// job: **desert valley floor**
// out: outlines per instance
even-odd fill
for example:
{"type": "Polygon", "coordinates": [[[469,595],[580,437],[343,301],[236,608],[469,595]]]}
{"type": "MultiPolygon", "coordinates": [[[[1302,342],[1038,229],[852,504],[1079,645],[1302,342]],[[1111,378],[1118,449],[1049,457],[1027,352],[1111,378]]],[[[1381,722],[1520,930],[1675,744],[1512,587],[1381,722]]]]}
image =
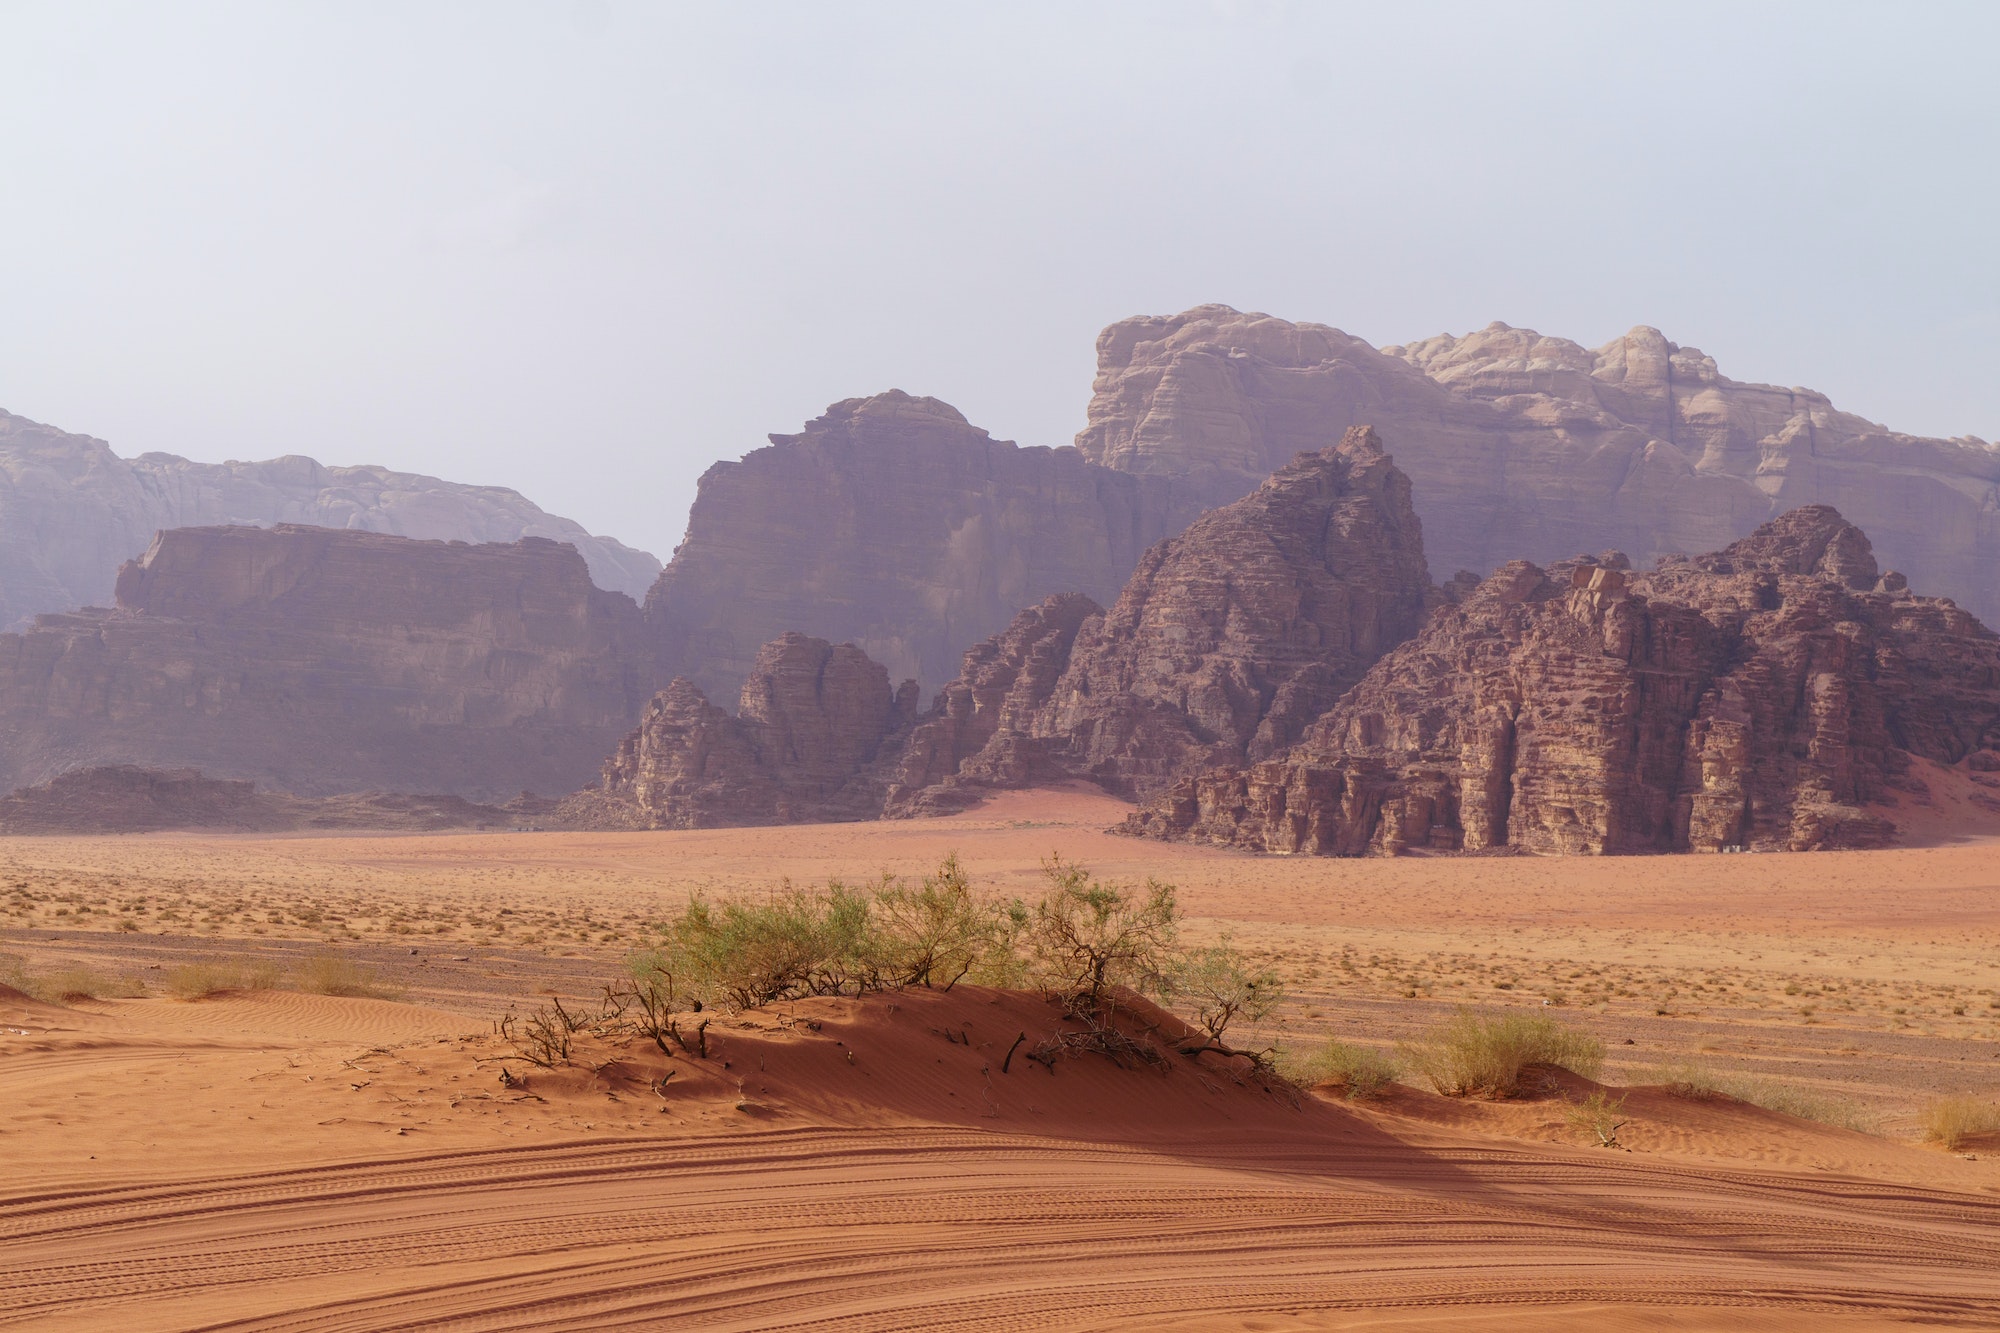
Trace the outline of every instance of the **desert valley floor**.
{"type": "Polygon", "coordinates": [[[0,840],[0,960],[17,978],[75,972],[105,997],[53,1004],[0,988],[0,1327],[125,1330],[650,1327],[735,1329],[1823,1329],[2000,1325],[2000,1140],[1989,1134],[1949,1152],[1917,1143],[1918,1116],[1938,1096],[2000,1092],[2000,841],[1947,841],[1885,852],[1619,858],[1433,857],[1355,860],[1256,857],[1106,834],[1126,807],[1089,790],[1010,794],[955,819],[684,833],[234,837],[183,835],[0,840]],[[1285,975],[1292,998],[1262,1037],[1293,1045],[1328,1036],[1388,1050],[1461,1004],[1557,1014],[1609,1044],[1605,1080],[1626,1098],[1620,1151],[1589,1146],[1562,1114],[1575,1079],[1505,1103],[1453,1100],[1405,1086],[1374,1102],[1281,1093],[1188,1063],[1162,1073],[1083,1061],[1000,1067],[1014,1035],[1052,1022],[1037,999],[976,989],[809,1001],[717,1021],[711,1062],[603,1059],[505,1084],[494,1018],[558,994],[585,1000],[614,975],[644,925],[687,899],[927,869],[954,850],[988,892],[1030,894],[1051,851],[1118,881],[1155,876],[1178,885],[1192,936],[1229,935],[1285,975]],[[249,979],[307,968],[334,956],[374,971],[394,1000],[245,985],[188,1001],[163,982],[196,963],[249,979]],[[1810,1119],[1729,1098],[1691,1101],[1660,1086],[1690,1060],[1810,1119]]]}

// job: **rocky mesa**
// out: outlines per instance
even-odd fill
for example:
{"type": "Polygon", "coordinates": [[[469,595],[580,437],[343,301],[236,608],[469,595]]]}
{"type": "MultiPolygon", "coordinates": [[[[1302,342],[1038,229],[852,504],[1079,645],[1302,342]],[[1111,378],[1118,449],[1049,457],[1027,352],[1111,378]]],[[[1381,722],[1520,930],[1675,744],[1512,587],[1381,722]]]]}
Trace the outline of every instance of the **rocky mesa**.
{"type": "MultiPolygon", "coordinates": [[[[1215,510],[1147,553],[1109,610],[1083,618],[1067,641],[1066,658],[1031,710],[1016,705],[977,752],[967,755],[947,783],[1016,785],[1026,777],[1020,758],[1040,777],[1085,777],[1119,794],[1150,797],[1182,774],[1215,764],[1265,757],[1283,750],[1383,654],[1418,631],[1433,595],[1409,483],[1371,428],[1353,427],[1333,447],[1301,453],[1244,499],[1215,510]]],[[[936,809],[941,801],[909,786],[891,808],[936,809]]],[[[1003,650],[969,654],[963,680],[978,680],[1003,650]]],[[[932,711],[953,714],[952,689],[932,711]]]]}
{"type": "Polygon", "coordinates": [[[1868,538],[1829,506],[1809,506],[1786,514],[1713,555],[1663,560],[1654,572],[1635,574],[1620,553],[1543,567],[1512,561],[1380,662],[1283,757],[1189,777],[1128,823],[1131,831],[1277,852],[1351,854],[1436,850],[1616,853],[1876,846],[1895,829],[1873,806],[1895,787],[1913,788],[1912,756],[1948,765],[2000,766],[1988,748],[2000,743],[2000,639],[1951,601],[1912,595],[1900,573],[1879,574],[1868,538]]]}
{"type": "Polygon", "coordinates": [[[117,576],[117,608],[41,617],[26,633],[0,635],[0,789],[42,782],[71,769],[110,764],[199,771],[309,796],[372,790],[449,793],[486,801],[573,790],[589,779],[664,680],[656,642],[630,597],[597,589],[575,548],[538,538],[481,545],[284,525],[179,529],[163,533],[117,576]]]}
{"type": "Polygon", "coordinates": [[[460,484],[374,466],[327,467],[307,457],[289,456],[259,462],[199,463],[161,452],[120,459],[105,442],[0,412],[0,629],[24,628],[34,615],[108,604],[119,566],[144,552],[158,530],[192,526],[304,524],[423,538],[498,543],[539,536],[577,546],[599,586],[641,597],[661,567],[652,555],[592,534],[571,520],[547,513],[511,489],[460,484]]]}

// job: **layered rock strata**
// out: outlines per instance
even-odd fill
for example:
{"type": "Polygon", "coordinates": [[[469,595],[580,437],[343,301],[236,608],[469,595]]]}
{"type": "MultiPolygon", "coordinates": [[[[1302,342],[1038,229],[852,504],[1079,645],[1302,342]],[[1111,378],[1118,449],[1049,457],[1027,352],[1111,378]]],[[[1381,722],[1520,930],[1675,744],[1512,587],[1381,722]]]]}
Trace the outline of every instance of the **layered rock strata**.
{"type": "Polygon", "coordinates": [[[659,562],[646,553],[591,534],[569,519],[546,513],[511,489],[460,484],[374,466],[330,467],[297,455],[259,462],[199,463],[160,452],[120,459],[105,442],[0,412],[0,629],[25,628],[34,615],[108,604],[119,567],[145,551],[157,530],[191,526],[305,524],[431,539],[499,543],[537,536],[576,545],[599,586],[641,597],[660,570],[659,562]]]}
{"type": "Polygon", "coordinates": [[[1496,323],[1476,333],[1378,349],[1334,328],[1210,305],[1172,316],[1129,319],[1108,327],[1099,339],[1096,389],[1077,446],[1093,462],[1147,476],[1196,478],[1219,494],[1233,475],[1240,494],[1302,448],[1316,447],[1349,424],[1372,421],[1391,442],[1414,484],[1435,570],[1489,570],[1510,559],[1552,560],[1579,551],[1622,548],[1643,568],[1664,554],[1719,548],[1782,512],[1810,504],[1832,504],[1870,534],[1885,559],[1921,585],[1956,598],[1989,622],[2000,623],[2000,585],[1989,573],[2000,556],[2000,450],[1978,439],[1931,439],[1896,432],[1835,408],[1823,393],[1731,380],[1704,354],[1642,326],[1596,349],[1496,323]]]}
{"type": "Polygon", "coordinates": [[[655,642],[630,597],[597,589],[575,549],[536,537],[505,545],[416,541],[374,533],[282,526],[174,529],[118,573],[116,609],[42,617],[25,633],[0,635],[0,788],[42,782],[70,769],[108,764],[199,769],[209,775],[307,795],[372,790],[451,793],[479,800],[504,800],[523,791],[570,792],[589,779],[666,678],[655,642]]]}
{"type": "Polygon", "coordinates": [[[1977,766],[2000,739],[2000,639],[1951,601],[1913,596],[1900,574],[1879,575],[1867,537],[1827,506],[1794,510],[1714,555],[1664,560],[1656,571],[1634,575],[1620,553],[1544,568],[1512,561],[1379,664],[1279,759],[1191,776],[1129,822],[1131,831],[1273,851],[1330,854],[1394,853],[1414,849],[1588,853],[1874,846],[1892,837],[1894,825],[1870,807],[1899,785],[1912,786],[1910,758],[1977,766]]]}
{"type": "Polygon", "coordinates": [[[1356,426],[1333,447],[1302,453],[1247,497],[1210,513],[1147,553],[1109,611],[1086,613],[1078,602],[1050,602],[1020,617],[1006,634],[968,654],[960,682],[946,690],[914,738],[921,757],[891,795],[890,813],[936,812],[979,788],[1081,776],[1123,795],[1152,796],[1178,777],[1211,765],[1266,757],[1285,748],[1381,655],[1416,632],[1435,597],[1408,484],[1370,428],[1356,426]],[[925,745],[933,727],[949,730],[961,758],[941,789],[926,790],[918,780],[942,769],[925,745]],[[1033,671],[1015,667],[1028,645],[1034,646],[1033,671]]]}

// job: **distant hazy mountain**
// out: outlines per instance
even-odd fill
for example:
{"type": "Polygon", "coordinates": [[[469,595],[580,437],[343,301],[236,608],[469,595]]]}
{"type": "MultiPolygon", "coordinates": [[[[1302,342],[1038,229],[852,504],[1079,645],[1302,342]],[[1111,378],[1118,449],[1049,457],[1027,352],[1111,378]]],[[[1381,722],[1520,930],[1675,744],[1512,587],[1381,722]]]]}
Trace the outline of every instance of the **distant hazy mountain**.
{"type": "Polygon", "coordinates": [[[110,603],[119,565],[144,553],[157,530],[189,526],[303,524],[478,543],[542,537],[576,546],[598,586],[642,598],[661,566],[652,555],[592,534],[573,521],[547,513],[511,489],[468,485],[373,466],[327,467],[307,457],[290,456],[259,462],[200,463],[158,452],[121,460],[102,440],[69,433],[0,411],[0,628],[17,627],[37,614],[110,603]]]}

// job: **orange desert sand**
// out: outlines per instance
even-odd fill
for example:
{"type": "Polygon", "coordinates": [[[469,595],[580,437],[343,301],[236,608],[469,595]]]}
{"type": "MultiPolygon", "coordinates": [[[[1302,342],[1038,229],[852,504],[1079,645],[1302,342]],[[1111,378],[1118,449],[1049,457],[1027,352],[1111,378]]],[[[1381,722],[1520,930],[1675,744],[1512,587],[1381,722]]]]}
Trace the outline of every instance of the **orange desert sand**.
{"type": "Polygon", "coordinates": [[[1936,1096],[2000,1090],[2000,843],[1960,842],[1872,853],[1551,860],[1526,858],[1282,859],[1136,841],[1102,832],[1126,807],[1090,791],[1012,794],[952,820],[679,833],[24,839],[0,841],[0,946],[18,979],[74,972],[109,997],[52,1004],[0,988],[0,1326],[60,1329],[1076,1329],[1777,1330],[2000,1326],[2000,1142],[1988,1133],[1949,1152],[1917,1143],[1917,1116],[1936,1096]],[[1561,1111],[1591,1086],[1570,1075],[1513,1102],[1455,1101],[1404,1085],[1374,1103],[1269,1089],[1211,1058],[1127,1070],[1099,1057],[1001,1067],[1016,1034],[1047,1035],[1057,1016],[1040,998],[973,988],[806,1001],[714,1021],[710,1061],[581,1043],[573,1068],[529,1071],[492,1032],[495,1016],[610,980],[643,926],[698,891],[718,897],[795,882],[919,873],[955,849],[985,890],[1028,895],[1052,850],[1116,881],[1153,875],[1179,885],[1191,937],[1230,936],[1285,975],[1293,998],[1259,1038],[1300,1046],[1328,1036],[1387,1050],[1462,1003],[1556,1014],[1608,1042],[1605,1080],[1626,1097],[1620,1151],[1589,1146],[1561,1111]],[[399,1000],[253,988],[176,1000],[166,982],[193,963],[274,974],[333,952],[401,989],[399,1000]],[[1668,1093],[1657,1071],[1686,1060],[1805,1099],[1817,1118],[1668,1093]]]}

